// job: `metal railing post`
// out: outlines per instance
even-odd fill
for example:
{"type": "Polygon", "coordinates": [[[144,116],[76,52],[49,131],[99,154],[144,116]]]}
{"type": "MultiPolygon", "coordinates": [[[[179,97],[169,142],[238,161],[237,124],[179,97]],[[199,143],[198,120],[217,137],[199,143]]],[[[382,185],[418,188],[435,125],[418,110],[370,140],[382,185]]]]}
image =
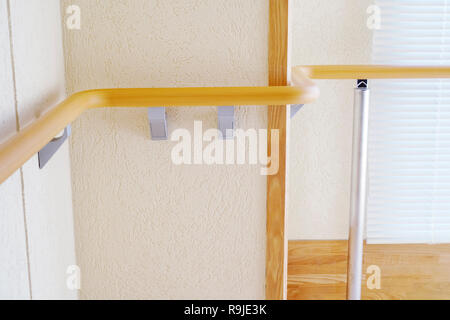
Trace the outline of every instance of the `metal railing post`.
{"type": "Polygon", "coordinates": [[[364,234],[365,226],[367,187],[367,161],[369,102],[369,90],[367,87],[367,80],[358,80],[355,90],[354,103],[353,136],[351,188],[350,217],[350,222],[348,252],[347,285],[347,300],[361,300],[361,294],[364,234]]]}

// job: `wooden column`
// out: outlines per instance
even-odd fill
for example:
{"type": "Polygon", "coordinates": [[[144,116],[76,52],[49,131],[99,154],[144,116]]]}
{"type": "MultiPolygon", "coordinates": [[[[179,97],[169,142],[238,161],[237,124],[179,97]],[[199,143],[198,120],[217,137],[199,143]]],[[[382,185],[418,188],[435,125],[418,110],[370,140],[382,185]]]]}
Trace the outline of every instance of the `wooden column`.
{"type": "MultiPolygon", "coordinates": [[[[288,145],[287,140],[289,131],[290,107],[285,105],[268,106],[268,153],[270,157],[278,156],[279,169],[276,174],[267,176],[267,220],[266,233],[267,237],[266,266],[266,299],[273,300],[287,299],[287,240],[286,236],[287,184],[287,166],[288,156],[287,149],[288,145]],[[271,141],[271,129],[275,129],[279,131],[278,154],[272,154],[272,150],[277,150],[271,141]]],[[[270,4],[269,23],[269,86],[283,86],[288,84],[289,68],[288,54],[289,46],[289,23],[288,19],[289,7],[289,0],[269,0],[270,4]]]]}

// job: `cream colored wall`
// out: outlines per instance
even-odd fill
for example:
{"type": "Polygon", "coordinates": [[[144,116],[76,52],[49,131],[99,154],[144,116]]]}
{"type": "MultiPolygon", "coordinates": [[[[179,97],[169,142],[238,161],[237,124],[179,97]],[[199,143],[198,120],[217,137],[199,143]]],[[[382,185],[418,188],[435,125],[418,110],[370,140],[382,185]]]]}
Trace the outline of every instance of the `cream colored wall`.
{"type": "MultiPolygon", "coordinates": [[[[202,166],[176,167],[170,161],[171,142],[151,142],[145,110],[92,110],[74,124],[74,137],[71,144],[77,255],[83,273],[82,298],[262,298],[264,283],[264,262],[265,178],[258,175],[256,167],[214,167],[202,166]]],[[[64,32],[68,91],[73,92],[90,88],[115,87],[230,85],[265,85],[267,73],[267,1],[261,1],[95,1],[77,1],[81,8],[82,29],[64,32]]],[[[290,185],[291,194],[289,209],[289,239],[343,239],[347,237],[352,119],[353,81],[319,81],[322,94],[319,101],[305,107],[292,121],[290,185]]],[[[307,1],[293,0],[293,64],[369,63],[371,33],[366,24],[368,0],[307,1]]],[[[168,109],[169,130],[181,127],[191,128],[195,119],[203,120],[206,127],[215,127],[215,110],[211,109],[168,109]]],[[[265,126],[265,113],[249,107],[238,111],[238,127],[265,126]]],[[[64,0],[64,8],[73,2],[64,0]]]]}
{"type": "MultiPolygon", "coordinates": [[[[259,166],[209,166],[205,165],[177,166],[172,164],[170,156],[174,143],[166,141],[150,141],[146,109],[90,110],[74,123],[71,151],[77,259],[82,271],[81,298],[124,298],[255,299],[264,298],[266,191],[266,177],[259,175],[259,166]]],[[[79,0],[75,3],[81,7],[81,30],[65,31],[66,74],[69,93],[90,88],[121,87],[150,87],[267,85],[267,65],[268,1],[254,0],[165,0],[103,1],[79,0]]],[[[193,120],[202,120],[204,129],[216,126],[217,108],[168,109],[169,132],[179,128],[187,128],[192,132],[193,120]]],[[[236,110],[237,128],[266,128],[266,108],[247,107],[236,110]]],[[[63,9],[74,2],[63,0],[63,9]]]]}
{"type": "MultiPolygon", "coordinates": [[[[66,285],[66,268],[75,263],[70,174],[70,162],[67,142],[43,170],[39,170],[37,155],[32,158],[0,187],[0,298],[41,299],[72,299],[77,297],[77,292],[69,290],[66,285]]],[[[47,109],[53,106],[65,97],[61,23],[59,0],[54,0],[0,0],[0,88],[0,131],[2,140],[15,133],[18,127],[22,128],[47,109]]]]}
{"type": "MultiPolygon", "coordinates": [[[[353,110],[353,88],[356,81],[329,81],[319,80],[321,95],[318,101],[305,106],[291,121],[290,186],[290,191],[288,235],[290,239],[346,239],[348,233],[351,155],[353,110]]],[[[292,35],[292,65],[311,64],[370,64],[372,32],[366,27],[367,9],[373,1],[367,0],[293,0],[293,13],[294,21],[292,35]]]]}

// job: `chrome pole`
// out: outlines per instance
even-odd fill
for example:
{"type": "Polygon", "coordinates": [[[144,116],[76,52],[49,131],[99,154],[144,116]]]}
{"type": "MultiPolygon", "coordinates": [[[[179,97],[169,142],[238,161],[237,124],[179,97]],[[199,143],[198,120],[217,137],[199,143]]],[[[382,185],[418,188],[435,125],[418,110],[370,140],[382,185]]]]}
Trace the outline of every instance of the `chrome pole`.
{"type": "Polygon", "coordinates": [[[354,96],[353,142],[352,157],[351,192],[350,213],[350,222],[348,252],[347,285],[347,300],[361,300],[361,292],[363,256],[363,250],[365,223],[367,187],[367,161],[368,129],[369,99],[369,90],[367,87],[367,80],[358,80],[354,96]]]}

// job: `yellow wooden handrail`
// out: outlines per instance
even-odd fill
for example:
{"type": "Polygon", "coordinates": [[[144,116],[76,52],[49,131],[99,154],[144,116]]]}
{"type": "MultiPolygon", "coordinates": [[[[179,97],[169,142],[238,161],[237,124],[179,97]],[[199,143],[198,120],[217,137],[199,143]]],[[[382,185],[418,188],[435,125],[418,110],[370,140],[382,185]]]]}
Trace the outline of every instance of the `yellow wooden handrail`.
{"type": "Polygon", "coordinates": [[[271,105],[302,104],[314,101],[318,96],[319,91],[313,83],[306,81],[301,86],[245,87],[216,87],[194,88],[150,88],[128,89],[104,89],[84,91],[74,94],[46,113],[0,146],[0,184],[4,182],[8,177],[25,163],[31,157],[40,150],[62,130],[82,113],[88,109],[107,107],[123,107],[200,106],[243,105],[271,105]]]}
{"type": "Polygon", "coordinates": [[[152,88],[130,89],[104,89],[84,91],[74,94],[55,107],[0,146],[0,184],[4,182],[11,174],[19,168],[30,158],[47,144],[50,140],[87,109],[106,107],[144,107],[167,106],[269,105],[303,104],[313,102],[319,96],[319,90],[311,79],[371,79],[392,78],[450,78],[450,67],[418,67],[359,65],[332,65],[327,66],[301,66],[293,67],[291,78],[294,86],[270,87],[230,87],[208,88],[152,88]]]}
{"type": "Polygon", "coordinates": [[[292,68],[292,76],[308,77],[311,79],[392,79],[437,78],[450,78],[450,67],[448,66],[441,67],[429,66],[398,66],[376,65],[312,65],[310,66],[297,66],[292,68]]]}

